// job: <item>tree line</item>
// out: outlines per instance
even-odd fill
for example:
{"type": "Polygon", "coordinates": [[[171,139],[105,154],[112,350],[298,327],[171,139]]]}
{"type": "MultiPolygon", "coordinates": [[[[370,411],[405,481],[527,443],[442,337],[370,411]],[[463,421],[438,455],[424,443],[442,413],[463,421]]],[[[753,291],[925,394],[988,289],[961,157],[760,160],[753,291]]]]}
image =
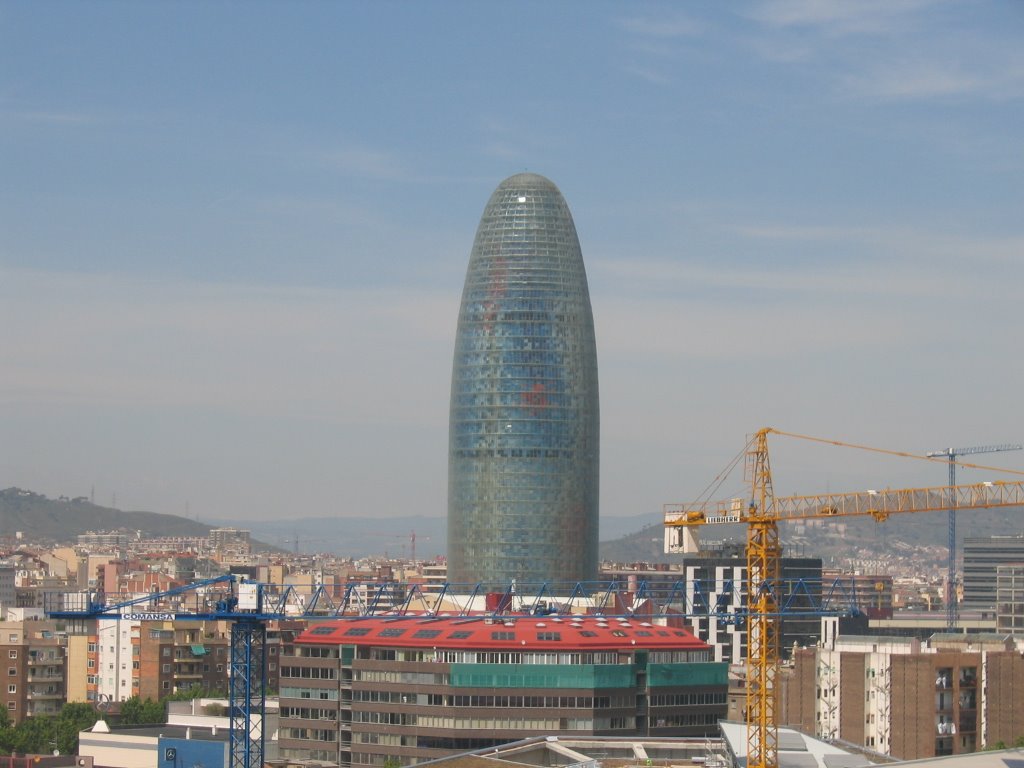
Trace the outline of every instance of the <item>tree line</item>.
{"type": "Polygon", "coordinates": [[[90,703],[65,703],[57,715],[39,715],[28,717],[14,725],[6,709],[0,709],[0,755],[25,754],[51,754],[55,749],[61,754],[78,754],[79,732],[90,728],[99,720],[122,726],[162,725],[167,723],[167,702],[187,700],[218,695],[205,690],[189,689],[155,701],[149,698],[142,700],[137,695],[120,702],[119,713],[115,715],[98,712],[90,703]]]}

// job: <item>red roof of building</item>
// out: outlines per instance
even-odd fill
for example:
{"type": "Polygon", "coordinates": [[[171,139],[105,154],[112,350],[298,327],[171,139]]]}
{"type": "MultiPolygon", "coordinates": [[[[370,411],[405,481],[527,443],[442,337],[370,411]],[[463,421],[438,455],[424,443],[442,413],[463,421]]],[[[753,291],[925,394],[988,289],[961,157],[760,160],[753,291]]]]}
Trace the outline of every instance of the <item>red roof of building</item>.
{"type": "Polygon", "coordinates": [[[509,648],[588,650],[613,650],[631,648],[659,650],[701,650],[711,648],[688,630],[655,625],[642,621],[586,616],[544,616],[460,617],[390,616],[326,621],[312,626],[295,639],[295,643],[454,649],[498,649],[509,648]]]}

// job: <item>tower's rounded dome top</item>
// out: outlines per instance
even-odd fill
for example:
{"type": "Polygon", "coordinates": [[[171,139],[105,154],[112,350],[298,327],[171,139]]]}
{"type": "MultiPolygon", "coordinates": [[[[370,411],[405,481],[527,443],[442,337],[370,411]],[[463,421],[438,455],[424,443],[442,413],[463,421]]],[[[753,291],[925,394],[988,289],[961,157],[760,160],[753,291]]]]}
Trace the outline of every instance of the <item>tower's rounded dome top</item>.
{"type": "Polygon", "coordinates": [[[510,176],[501,182],[492,193],[483,213],[478,230],[477,242],[481,243],[481,234],[484,242],[497,243],[492,236],[497,236],[502,240],[516,240],[521,233],[515,233],[508,225],[509,216],[520,220],[520,226],[533,228],[540,227],[561,229],[566,236],[570,233],[578,251],[575,229],[568,206],[560,190],[550,179],[535,173],[524,172],[510,176]]]}
{"type": "Polygon", "coordinates": [[[497,189],[500,190],[510,187],[523,186],[547,186],[557,191],[557,187],[550,179],[538,174],[527,172],[515,174],[507,178],[500,183],[497,189]]]}

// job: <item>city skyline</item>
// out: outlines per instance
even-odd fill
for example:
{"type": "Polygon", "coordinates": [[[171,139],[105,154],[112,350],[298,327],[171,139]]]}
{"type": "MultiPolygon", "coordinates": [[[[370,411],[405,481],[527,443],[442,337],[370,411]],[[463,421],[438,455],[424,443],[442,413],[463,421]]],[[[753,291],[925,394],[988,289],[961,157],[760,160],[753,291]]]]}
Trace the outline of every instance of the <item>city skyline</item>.
{"type": "MultiPolygon", "coordinates": [[[[0,328],[0,485],[71,497],[94,495],[98,503],[226,521],[445,513],[449,381],[460,288],[481,201],[508,174],[534,169],[556,180],[571,205],[587,264],[601,363],[603,516],[634,515],[698,497],[754,430],[766,426],[914,453],[1024,439],[1016,388],[1024,369],[1017,354],[1017,287],[1024,283],[1020,129],[1024,93],[1023,12],[1017,4],[915,0],[851,4],[770,0],[708,7],[661,3],[617,4],[253,6],[5,3],[0,9],[0,328]]],[[[946,468],[780,445],[773,459],[778,494],[942,484],[946,468]]],[[[1022,470],[1021,455],[987,462],[1022,470]]],[[[963,471],[961,482],[992,479],[979,471],[963,471]]]]}

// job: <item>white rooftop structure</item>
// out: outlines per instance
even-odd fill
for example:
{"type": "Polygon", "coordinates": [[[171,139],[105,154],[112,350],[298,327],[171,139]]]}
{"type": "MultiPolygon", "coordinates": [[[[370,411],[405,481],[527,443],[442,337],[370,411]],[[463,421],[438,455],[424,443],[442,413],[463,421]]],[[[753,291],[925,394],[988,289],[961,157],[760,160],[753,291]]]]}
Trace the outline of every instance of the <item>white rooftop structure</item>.
{"type": "MultiPolygon", "coordinates": [[[[827,742],[788,728],[778,728],[778,768],[860,768],[874,763],[864,755],[848,751],[827,742]]],[[[747,766],[747,727],[744,723],[721,721],[719,725],[726,742],[727,747],[736,766],[747,766]]]]}

